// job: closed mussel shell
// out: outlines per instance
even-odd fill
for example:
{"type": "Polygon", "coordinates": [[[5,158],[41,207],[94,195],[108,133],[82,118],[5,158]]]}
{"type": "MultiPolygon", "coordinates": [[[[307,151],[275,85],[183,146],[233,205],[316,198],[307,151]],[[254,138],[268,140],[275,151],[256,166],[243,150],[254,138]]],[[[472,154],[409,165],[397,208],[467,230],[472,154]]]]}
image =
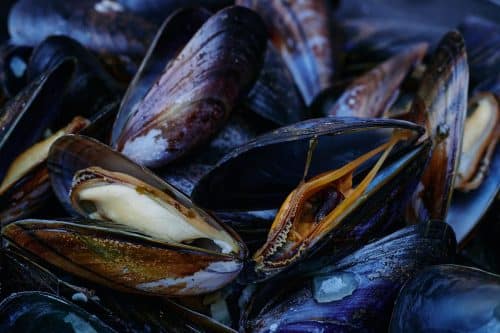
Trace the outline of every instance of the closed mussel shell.
{"type": "Polygon", "coordinates": [[[331,33],[332,23],[330,17],[329,2],[324,0],[312,1],[286,1],[278,0],[266,1],[238,0],[237,4],[253,9],[260,15],[266,24],[271,41],[283,58],[293,76],[306,105],[309,106],[320,93],[331,87],[334,73],[336,69],[334,56],[336,49],[331,33]]]}
{"type": "Polygon", "coordinates": [[[500,328],[499,308],[500,304],[500,276],[496,275],[471,267],[452,265],[439,265],[425,269],[407,283],[401,291],[397,299],[391,321],[390,333],[405,332],[433,332],[437,333],[454,332],[475,332],[479,333],[498,332],[500,328]]]}
{"type": "Polygon", "coordinates": [[[401,286],[421,269],[429,265],[449,262],[454,254],[456,245],[452,229],[443,222],[436,221],[408,227],[367,245],[336,263],[325,267],[311,277],[303,279],[287,288],[272,286],[264,287],[255,297],[242,323],[247,332],[290,332],[313,331],[336,332],[379,332],[386,331],[396,296],[401,286]]]}
{"type": "Polygon", "coordinates": [[[28,67],[28,78],[29,80],[48,70],[54,66],[64,58],[74,58],[77,62],[74,77],[64,95],[61,107],[67,110],[59,116],[57,128],[64,126],[76,115],[87,118],[91,118],[104,107],[113,101],[119,99],[121,88],[118,84],[105,70],[97,58],[82,45],[75,40],[65,36],[51,36],[44,40],[33,50],[28,67]]]}
{"type": "Polygon", "coordinates": [[[98,318],[94,316],[75,305],[55,295],[42,292],[22,292],[13,294],[5,299],[0,304],[0,330],[3,332],[21,332],[25,333],[36,332],[62,332],[75,333],[82,332],[111,333],[115,331],[104,323],[98,318]]]}
{"type": "MultiPolygon", "coordinates": [[[[231,112],[239,101],[249,90],[254,83],[263,61],[266,43],[264,26],[257,14],[245,8],[234,6],[221,10],[207,20],[179,53],[156,78],[142,99],[131,109],[120,113],[113,132],[112,146],[142,165],[158,167],[181,157],[196,147],[208,141],[226,122],[231,112]]],[[[163,33],[169,33],[168,29],[171,24],[175,29],[179,17],[170,17],[173,22],[166,22],[163,33]]],[[[163,44],[162,36],[157,36],[157,40],[163,44]]],[[[172,38],[179,38],[173,34],[172,38]]]]}
{"type": "Polygon", "coordinates": [[[121,54],[133,56],[142,56],[146,51],[148,43],[154,35],[155,25],[143,18],[128,11],[118,2],[95,0],[83,0],[76,2],[71,2],[63,0],[55,0],[44,2],[33,0],[20,0],[11,9],[8,20],[9,32],[11,36],[11,41],[15,44],[35,46],[51,35],[66,35],[72,37],[88,48],[101,53],[121,54]]]}

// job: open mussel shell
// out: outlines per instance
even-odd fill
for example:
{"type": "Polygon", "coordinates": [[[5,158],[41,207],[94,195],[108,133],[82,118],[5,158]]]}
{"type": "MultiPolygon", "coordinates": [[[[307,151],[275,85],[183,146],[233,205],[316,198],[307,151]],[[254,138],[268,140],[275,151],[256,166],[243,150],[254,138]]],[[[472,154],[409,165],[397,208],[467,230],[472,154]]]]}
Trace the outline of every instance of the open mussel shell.
{"type": "Polygon", "coordinates": [[[75,305],[68,302],[64,299],[54,295],[41,292],[33,291],[13,294],[5,299],[0,304],[0,330],[3,332],[22,332],[26,333],[33,332],[85,332],[108,333],[117,332],[94,316],[75,305]]]}
{"type": "Polygon", "coordinates": [[[327,105],[321,106],[326,116],[350,116],[370,118],[379,118],[391,106],[397,96],[402,81],[413,66],[422,61],[427,49],[427,43],[421,43],[415,45],[404,51],[390,58],[370,71],[356,79],[351,83],[331,107],[327,105]]]}
{"type": "Polygon", "coordinates": [[[336,263],[325,267],[310,277],[304,278],[295,283],[289,283],[287,287],[282,283],[278,286],[271,284],[263,287],[255,296],[242,321],[242,325],[247,332],[293,332],[310,331],[339,332],[379,332],[386,331],[397,294],[402,285],[426,266],[449,262],[455,253],[455,241],[452,229],[443,222],[435,221],[411,226],[403,229],[367,245],[336,263]]]}
{"type": "Polygon", "coordinates": [[[438,46],[422,78],[413,103],[408,119],[418,124],[426,126],[428,136],[432,139],[433,145],[430,160],[422,179],[422,190],[415,194],[412,205],[412,215],[416,216],[418,221],[430,218],[445,220],[450,202],[457,171],[462,146],[463,132],[467,108],[467,96],[469,76],[465,46],[462,36],[456,31],[451,31],[444,36],[438,46]]]}
{"type": "Polygon", "coordinates": [[[61,92],[64,92],[67,85],[71,79],[75,68],[75,61],[71,59],[65,59],[46,73],[42,74],[25,88],[0,111],[0,151],[2,158],[0,165],[0,177],[3,178],[7,168],[12,160],[20,153],[25,150],[42,137],[43,132],[51,123],[58,114],[54,111],[59,107],[61,92]]]}
{"type": "Polygon", "coordinates": [[[68,221],[46,220],[20,220],[4,226],[2,234],[5,240],[42,260],[63,270],[84,279],[116,290],[135,293],[176,296],[201,294],[221,288],[237,276],[242,267],[241,260],[232,256],[188,245],[161,242],[133,231],[127,231],[123,228],[117,228],[115,224],[86,220],[68,221]]]}
{"type": "Polygon", "coordinates": [[[14,5],[9,14],[8,23],[11,41],[15,44],[35,46],[51,35],[66,35],[75,39],[88,48],[97,52],[128,55],[133,56],[141,56],[146,52],[147,46],[155,31],[155,26],[143,18],[128,11],[118,2],[94,0],[82,0],[75,3],[62,0],[54,0],[46,2],[42,2],[35,0],[20,0],[14,5]]]}
{"type": "Polygon", "coordinates": [[[500,301],[500,276],[477,269],[464,266],[450,265],[438,265],[424,270],[407,283],[401,291],[394,308],[389,332],[393,333],[404,332],[434,332],[438,333],[453,332],[500,332],[500,319],[498,314],[500,301]]]}
{"type": "MultiPolygon", "coordinates": [[[[158,167],[181,157],[196,147],[208,141],[225,123],[239,100],[248,93],[258,75],[263,61],[266,44],[265,28],[258,15],[246,8],[234,6],[219,11],[207,20],[176,56],[156,78],[142,99],[132,108],[120,113],[113,132],[112,146],[142,165],[158,167]]],[[[177,12],[170,19],[174,22],[166,22],[163,32],[170,35],[168,27],[184,23],[186,18],[176,16],[186,14],[177,12]]],[[[176,44],[176,42],[166,43],[161,35],[156,39],[163,44],[176,44]]],[[[171,38],[179,38],[172,34],[171,38]]],[[[153,55],[150,60],[155,60],[153,55]]]]}
{"type": "Polygon", "coordinates": [[[457,240],[460,246],[464,245],[470,235],[471,235],[483,216],[494,201],[500,189],[500,148],[498,144],[493,153],[489,166],[489,170],[486,171],[485,176],[481,184],[477,189],[467,192],[454,191],[451,203],[445,220],[452,226],[456,234],[457,240]]]}
{"type": "MultiPolygon", "coordinates": [[[[19,221],[6,227],[3,234],[20,247],[35,254],[42,253],[36,247],[49,247],[41,258],[62,269],[95,282],[117,289],[144,293],[176,295],[199,294],[217,289],[233,280],[242,268],[242,260],[246,254],[245,246],[234,232],[220,224],[210,215],[194,206],[186,196],[125,156],[94,140],[79,136],[64,136],[52,145],[48,161],[53,188],[67,209],[74,214],[84,217],[76,222],[54,221],[19,221]],[[172,221],[172,232],[159,227],[155,234],[153,217],[142,217],[130,227],[123,226],[121,220],[116,223],[89,221],[89,216],[114,220],[111,211],[120,204],[119,198],[112,199],[112,206],[103,206],[84,195],[111,185],[134,190],[131,200],[137,200],[132,206],[124,199],[123,204],[135,207],[147,197],[166,206],[174,219],[160,221],[167,227],[172,221]],[[208,231],[205,235],[193,237],[193,242],[184,243],[183,233],[193,227],[208,231]],[[97,210],[103,214],[96,216],[88,204],[88,200],[95,203],[97,210]],[[176,218],[182,216],[184,224],[188,223],[191,227],[182,226],[176,218]],[[38,245],[28,239],[34,237],[39,240],[38,245]],[[80,247],[77,257],[71,249],[80,247]]],[[[148,208],[139,206],[134,214],[149,213],[148,208]]],[[[109,202],[105,193],[101,203],[109,202]]]]}
{"type": "Polygon", "coordinates": [[[44,40],[33,50],[28,67],[28,76],[29,80],[48,70],[53,67],[64,58],[73,58],[77,61],[75,75],[64,95],[61,107],[72,111],[63,113],[58,121],[59,125],[54,127],[61,127],[66,125],[74,115],[90,118],[101,109],[119,97],[121,88],[118,84],[105,70],[97,58],[82,45],[75,40],[65,36],[51,36],[44,40]]]}
{"type": "MultiPolygon", "coordinates": [[[[312,119],[281,128],[260,136],[228,153],[196,186],[192,195],[193,201],[202,207],[218,211],[275,209],[284,201],[286,197],[303,179],[305,167],[311,140],[318,139],[310,164],[308,176],[313,176],[329,170],[337,169],[356,158],[388,141],[395,130],[408,130],[411,136],[396,146],[395,152],[407,151],[409,147],[414,147],[415,140],[424,131],[421,127],[402,121],[380,119],[334,118],[312,119]]],[[[364,165],[358,171],[365,171],[369,165],[364,165]]]]}
{"type": "Polygon", "coordinates": [[[311,1],[288,1],[274,0],[270,1],[260,0],[237,0],[237,4],[250,8],[257,12],[266,23],[270,39],[283,58],[293,76],[307,106],[311,104],[317,95],[331,87],[335,69],[334,56],[336,49],[330,30],[332,26],[330,19],[329,2],[325,0],[311,1]]]}
{"type": "Polygon", "coordinates": [[[271,277],[282,278],[316,269],[345,256],[374,238],[382,237],[392,230],[401,219],[403,209],[417,186],[417,179],[421,175],[427,160],[429,151],[429,143],[416,147],[383,168],[370,182],[361,196],[355,195],[361,185],[361,181],[351,188],[351,193],[342,191],[342,187],[334,183],[329,185],[332,191],[329,197],[324,192],[318,191],[309,198],[307,194],[296,204],[291,194],[281,207],[272,225],[265,244],[254,253],[252,261],[243,277],[250,281],[267,279],[271,277]],[[322,213],[334,198],[341,193],[346,193],[345,197],[338,202],[328,213],[322,213]],[[318,210],[313,208],[315,218],[311,219],[308,210],[310,206],[316,207],[318,198],[321,203],[318,210]]]}
{"type": "MultiPolygon", "coordinates": [[[[75,62],[70,59],[66,59],[41,75],[25,88],[0,111],[0,154],[2,158],[0,165],[0,220],[4,223],[29,214],[41,207],[43,203],[50,195],[47,169],[42,165],[47,152],[43,151],[44,146],[32,146],[43,137],[43,133],[58,117],[61,98],[60,94],[64,92],[74,72],[75,62]],[[21,161],[17,158],[24,152],[24,157],[21,161]],[[17,165],[13,165],[16,160],[17,165]]],[[[77,120],[78,124],[74,128],[80,128],[86,122],[77,120]]]]}

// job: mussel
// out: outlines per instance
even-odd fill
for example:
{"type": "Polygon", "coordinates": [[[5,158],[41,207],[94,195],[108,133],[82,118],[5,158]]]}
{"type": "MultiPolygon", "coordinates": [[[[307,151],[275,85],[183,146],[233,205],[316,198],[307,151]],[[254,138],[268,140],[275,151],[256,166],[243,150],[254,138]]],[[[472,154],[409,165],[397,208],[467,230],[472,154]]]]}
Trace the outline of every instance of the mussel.
{"type": "Polygon", "coordinates": [[[299,89],[306,105],[311,105],[315,98],[324,91],[329,89],[332,85],[336,67],[335,58],[337,47],[331,33],[332,23],[330,17],[329,2],[325,0],[309,1],[292,1],[274,0],[270,1],[258,0],[239,0],[235,2],[258,12],[266,24],[270,40],[282,56],[294,78],[295,83],[299,89]]]}
{"type": "Polygon", "coordinates": [[[271,209],[281,207],[269,232],[267,242],[254,254],[253,263],[257,279],[267,278],[276,274],[316,252],[331,240],[339,255],[360,244],[375,232],[382,232],[390,227],[415,184],[415,178],[408,178],[409,174],[418,175],[426,161],[428,145],[416,143],[421,129],[408,123],[388,120],[362,120],[354,118],[321,118],[307,121],[279,129],[255,139],[225,156],[214,169],[201,179],[192,193],[194,201],[204,207],[221,211],[271,209]],[[390,155],[391,149],[395,149],[388,167],[381,170],[382,165],[390,155]],[[310,141],[317,146],[311,150],[310,141]]]}
{"type": "Polygon", "coordinates": [[[407,50],[396,55],[390,58],[367,73],[354,80],[336,101],[333,106],[329,107],[325,105],[322,106],[325,115],[334,116],[350,116],[365,117],[369,118],[374,117],[381,117],[384,112],[389,108],[397,95],[399,86],[410,69],[423,59],[427,49],[427,43],[423,43],[412,46],[407,50]]]}
{"type": "Polygon", "coordinates": [[[24,292],[13,294],[5,299],[0,304],[0,330],[3,332],[22,332],[26,333],[33,332],[85,332],[110,333],[117,332],[97,318],[77,306],[66,301],[58,296],[46,293],[33,291],[34,292],[24,292]]]}
{"type": "Polygon", "coordinates": [[[53,0],[45,2],[34,0],[19,0],[11,9],[8,19],[8,24],[11,40],[14,44],[35,46],[51,35],[65,35],[73,38],[90,49],[102,53],[121,54],[135,57],[144,55],[148,45],[154,35],[155,25],[143,18],[128,11],[119,2],[104,0],[81,0],[73,3],[63,0],[53,0]]]}
{"type": "Polygon", "coordinates": [[[152,66],[159,67],[148,63],[161,61],[164,67],[162,73],[155,72],[156,76],[152,79],[148,76],[145,83],[141,77],[135,80],[139,85],[151,84],[144,86],[131,85],[128,95],[133,97],[123,103],[113,129],[112,146],[142,165],[158,167],[181,157],[213,136],[227,120],[240,98],[248,92],[257,76],[263,61],[266,43],[264,26],[259,17],[252,11],[242,7],[235,6],[221,10],[207,20],[204,13],[196,10],[175,12],[165,23],[155,40],[162,45],[153,44],[149,54],[142,65],[148,75],[152,66]],[[191,38],[192,30],[182,30],[180,37],[169,30],[183,29],[189,18],[194,18],[194,27],[201,25],[199,29],[191,38]],[[158,59],[156,52],[171,52],[163,59],[158,59]],[[141,89],[139,94],[134,93],[131,89],[141,89]],[[185,46],[181,43],[189,40],[185,46]]]}
{"type": "Polygon", "coordinates": [[[381,332],[386,330],[396,296],[401,286],[421,269],[429,265],[446,263],[454,256],[456,244],[452,229],[443,222],[434,221],[405,228],[367,245],[336,263],[325,267],[311,276],[277,286],[272,284],[263,287],[254,297],[252,303],[242,321],[242,327],[249,332],[381,332]]]}
{"type": "Polygon", "coordinates": [[[54,133],[47,138],[43,138],[43,132],[51,127],[60,112],[59,108],[61,100],[59,94],[64,92],[73,75],[75,67],[75,61],[68,59],[62,61],[41,75],[25,88],[5,106],[0,115],[0,150],[2,157],[0,164],[0,177],[2,181],[0,187],[0,220],[3,224],[31,213],[42,205],[47,198],[49,185],[48,174],[44,164],[51,143],[60,136],[66,133],[72,133],[80,130],[88,124],[87,119],[77,118],[63,129],[56,128],[54,133]]]}
{"type": "Polygon", "coordinates": [[[408,118],[416,123],[426,126],[428,135],[432,140],[433,145],[429,164],[426,169],[422,178],[422,183],[413,200],[411,207],[410,219],[423,222],[429,218],[445,219],[451,199],[462,145],[463,131],[467,109],[468,69],[464,38],[455,30],[445,35],[438,46],[422,79],[418,89],[408,118]]]}
{"type": "Polygon", "coordinates": [[[4,227],[2,233],[9,243],[61,269],[91,281],[119,290],[138,293],[172,295],[186,295],[204,293],[221,287],[234,279],[242,268],[242,261],[246,253],[245,247],[236,234],[221,225],[210,215],[194,206],[187,197],[129,159],[94,140],[78,136],[63,136],[52,145],[48,163],[54,190],[68,209],[80,216],[75,220],[23,220],[14,222],[4,227]]]}
{"type": "Polygon", "coordinates": [[[453,265],[438,265],[423,270],[405,285],[397,299],[391,321],[389,333],[404,332],[458,332],[475,332],[482,333],[500,331],[499,305],[500,299],[500,276],[489,273],[475,268],[453,265]]]}

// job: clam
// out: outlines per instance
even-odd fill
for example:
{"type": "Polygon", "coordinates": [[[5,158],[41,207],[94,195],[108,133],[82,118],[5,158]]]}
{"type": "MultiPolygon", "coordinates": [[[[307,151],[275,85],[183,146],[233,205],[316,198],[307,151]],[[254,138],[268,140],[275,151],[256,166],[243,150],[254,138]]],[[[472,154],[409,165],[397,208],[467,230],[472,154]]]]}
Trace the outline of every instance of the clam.
{"type": "Polygon", "coordinates": [[[159,45],[153,43],[149,54],[142,65],[142,69],[159,68],[150,62],[163,61],[163,73],[155,72],[155,79],[147,78],[148,85],[144,86],[141,77],[134,81],[142,86],[131,85],[127,94],[132,98],[125,99],[114,126],[112,138],[112,146],[142,165],[158,167],[181,157],[196,147],[204,143],[216,133],[226,121],[240,98],[244,96],[252,86],[263,61],[265,46],[265,31],[260,18],[254,12],[242,7],[235,6],[221,10],[207,20],[202,12],[194,10],[177,12],[168,18],[155,40],[159,45]],[[174,32],[184,28],[185,22],[190,18],[194,18],[194,27],[201,26],[194,35],[192,30],[183,30],[178,34],[174,32]],[[158,59],[156,52],[171,53],[163,59],[158,59]],[[140,93],[134,93],[132,89],[140,89],[140,93]],[[173,54],[172,49],[180,52],[173,54]]]}
{"type": "Polygon", "coordinates": [[[341,256],[377,233],[381,233],[393,223],[404,201],[415,185],[415,178],[409,179],[407,175],[420,173],[427,157],[427,145],[416,144],[420,129],[408,123],[388,120],[363,120],[352,118],[324,118],[311,120],[282,128],[257,138],[225,156],[212,171],[202,178],[193,191],[193,199],[202,206],[219,211],[273,209],[281,205],[267,238],[267,242],[255,253],[249,279],[264,279],[275,275],[310,256],[329,243],[333,243],[335,254],[341,256]],[[387,168],[380,169],[394,147],[395,151],[387,168]],[[314,150],[309,147],[310,140],[318,142],[314,150]],[[286,156],[288,163],[282,163],[286,156]]]}
{"type": "Polygon", "coordinates": [[[483,271],[476,268],[453,265],[439,265],[424,269],[407,283],[401,291],[397,299],[391,321],[389,333],[402,332],[490,332],[496,332],[500,330],[500,321],[498,314],[500,295],[500,276],[483,271]]]}
{"type": "Polygon", "coordinates": [[[307,277],[303,277],[285,284],[281,281],[264,286],[255,295],[241,323],[246,332],[312,332],[316,331],[333,332],[377,332],[386,331],[388,323],[397,294],[406,281],[417,274],[424,267],[435,264],[447,263],[454,254],[456,244],[452,229],[443,222],[435,221],[404,228],[365,246],[341,260],[325,267],[307,277]]]}
{"type": "Polygon", "coordinates": [[[53,220],[24,220],[13,222],[3,228],[3,236],[10,243],[63,270],[85,279],[119,290],[138,293],[175,296],[205,293],[220,288],[235,278],[241,269],[246,250],[244,245],[232,231],[218,223],[213,217],[193,205],[190,200],[178,191],[129,159],[92,139],[78,136],[63,136],[52,145],[48,163],[54,190],[68,208],[80,217],[73,221],[53,220]],[[69,208],[68,201],[74,205],[69,208]]]}
{"type": "Polygon", "coordinates": [[[58,126],[61,127],[67,124],[72,116],[77,115],[87,118],[90,118],[107,106],[120,98],[122,87],[106,71],[95,55],[75,40],[65,36],[50,36],[34,48],[27,68],[29,81],[53,67],[64,58],[74,58],[76,61],[76,69],[72,80],[66,89],[63,98],[61,108],[69,111],[62,113],[58,120],[58,126]]]}
{"type": "Polygon", "coordinates": [[[117,332],[97,318],[77,306],[66,301],[58,296],[46,293],[33,291],[34,292],[23,292],[10,295],[0,303],[0,329],[4,332],[52,332],[56,331],[73,332],[81,332],[86,331],[100,333],[110,333],[117,332]]]}

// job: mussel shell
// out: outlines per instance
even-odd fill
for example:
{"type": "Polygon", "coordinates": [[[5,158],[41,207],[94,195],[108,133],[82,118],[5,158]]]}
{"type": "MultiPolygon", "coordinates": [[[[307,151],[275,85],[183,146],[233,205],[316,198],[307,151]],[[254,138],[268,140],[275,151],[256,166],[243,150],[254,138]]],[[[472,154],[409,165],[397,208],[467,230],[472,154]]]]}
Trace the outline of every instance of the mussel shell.
{"type": "Polygon", "coordinates": [[[190,7],[199,6],[212,10],[216,10],[230,5],[235,1],[229,0],[153,0],[118,0],[118,2],[128,9],[141,15],[155,20],[160,22],[178,9],[190,7]]]}
{"type": "MultiPolygon", "coordinates": [[[[227,284],[237,276],[243,265],[241,261],[245,253],[244,249],[237,254],[238,258],[182,244],[171,244],[160,242],[132,231],[126,231],[124,227],[118,228],[110,223],[86,220],[65,221],[49,220],[21,220],[9,224],[1,230],[4,239],[34,256],[76,276],[116,290],[143,294],[176,296],[201,294],[213,291],[227,284]]],[[[237,237],[233,232],[232,236],[237,237]]]]}
{"type": "Polygon", "coordinates": [[[61,100],[61,93],[63,93],[73,75],[75,68],[75,61],[71,59],[65,59],[48,71],[40,76],[25,88],[0,111],[0,154],[2,157],[0,164],[0,178],[3,178],[6,171],[13,159],[40,139],[45,131],[58,115],[57,111],[61,100]]]}
{"type": "Polygon", "coordinates": [[[380,117],[391,106],[394,101],[401,83],[411,68],[423,59],[427,49],[427,43],[423,43],[412,46],[407,50],[390,58],[370,71],[356,79],[351,83],[333,105],[332,107],[322,106],[325,116],[350,116],[371,118],[380,117]]]}
{"type": "Polygon", "coordinates": [[[381,332],[387,329],[394,301],[401,286],[421,269],[429,265],[448,262],[455,252],[455,241],[452,229],[443,222],[436,221],[408,227],[367,245],[340,261],[324,268],[311,277],[303,279],[294,284],[267,285],[255,297],[241,323],[248,332],[288,332],[311,331],[340,332],[381,332]]]}
{"type": "Polygon", "coordinates": [[[487,20],[483,18],[471,16],[466,18],[459,28],[463,35],[466,42],[469,66],[470,66],[471,83],[473,86],[487,79],[495,76],[500,70],[500,25],[492,21],[487,20]]]}
{"type": "Polygon", "coordinates": [[[466,242],[468,237],[473,231],[495,199],[500,189],[500,146],[497,145],[490,162],[490,167],[481,185],[476,190],[465,192],[454,191],[450,206],[445,220],[453,227],[460,247],[466,242]]]}
{"type": "Polygon", "coordinates": [[[28,84],[27,71],[30,56],[32,51],[32,47],[22,46],[15,46],[7,43],[0,48],[0,81],[1,87],[7,97],[13,97],[23,89],[28,84]]]}
{"type": "Polygon", "coordinates": [[[262,64],[266,45],[264,25],[257,14],[246,8],[234,6],[219,11],[206,21],[175,58],[156,79],[142,100],[129,113],[122,115],[127,119],[126,123],[118,121],[112,146],[144,166],[159,167],[183,156],[196,147],[207,142],[225,123],[241,97],[245,96],[255,81],[262,64]],[[121,123],[125,125],[120,130],[121,123]]]}
{"type": "Polygon", "coordinates": [[[32,291],[34,292],[24,292],[13,294],[5,299],[0,304],[0,330],[3,332],[22,332],[26,333],[33,332],[72,332],[76,333],[84,331],[89,331],[99,333],[109,333],[116,332],[93,315],[57,296],[47,293],[32,291]]]}
{"type": "Polygon", "coordinates": [[[331,27],[329,2],[325,0],[310,1],[254,0],[239,0],[235,3],[252,9],[261,15],[266,24],[271,41],[279,51],[293,76],[307,106],[311,104],[316,96],[331,86],[335,69],[334,56],[336,50],[331,33],[331,27]]]}
{"type": "Polygon", "coordinates": [[[138,165],[123,155],[113,150],[109,147],[93,139],[87,137],[75,135],[69,135],[60,138],[53,144],[49,153],[48,162],[52,186],[55,193],[68,212],[78,217],[78,215],[71,206],[69,195],[72,185],[73,178],[76,172],[83,169],[94,166],[110,171],[125,173],[138,179],[153,187],[166,192],[187,206],[192,206],[188,198],[176,189],[161,179],[145,168],[138,165]]]}
{"type": "Polygon", "coordinates": [[[209,12],[200,8],[189,8],[176,11],[164,21],[151,44],[146,55],[143,60],[140,67],[132,80],[122,101],[118,115],[114,125],[111,139],[112,145],[116,142],[133,111],[141,101],[158,78],[158,76],[165,68],[177,55],[188,42],[196,32],[210,16],[209,12]]]}
{"type": "Polygon", "coordinates": [[[153,332],[164,333],[173,331],[186,332],[233,332],[232,330],[204,316],[165,298],[151,297],[118,293],[107,288],[99,288],[72,277],[52,267],[50,271],[34,262],[33,258],[29,258],[19,253],[17,249],[3,249],[3,260],[4,268],[2,276],[2,292],[6,295],[16,292],[31,290],[37,290],[54,294],[69,300],[88,312],[97,316],[107,324],[119,332],[153,332]]]}
{"type": "Polygon", "coordinates": [[[51,35],[66,35],[75,39],[90,49],[103,53],[122,54],[140,56],[145,53],[148,43],[155,33],[155,25],[144,19],[126,10],[117,2],[94,0],[81,0],[75,3],[64,0],[53,0],[45,2],[34,0],[20,0],[12,7],[8,20],[8,24],[12,42],[16,44],[35,46],[51,35]]]}
{"type": "Polygon", "coordinates": [[[500,328],[500,319],[498,314],[500,301],[500,276],[496,275],[474,268],[452,265],[440,265],[425,269],[407,283],[401,291],[394,308],[389,332],[393,333],[402,332],[454,332],[458,333],[463,332],[498,332],[500,328]]]}
{"type": "Polygon", "coordinates": [[[78,115],[87,118],[91,118],[97,112],[114,100],[118,98],[121,90],[118,84],[105,70],[99,60],[82,45],[75,40],[65,36],[51,36],[40,43],[33,51],[28,68],[28,79],[30,80],[53,67],[63,59],[68,57],[76,59],[77,63],[74,77],[66,91],[61,107],[69,111],[64,112],[54,127],[59,128],[65,126],[74,116],[78,115]]]}
{"type": "Polygon", "coordinates": [[[290,124],[307,119],[309,115],[309,111],[305,106],[302,97],[295,84],[292,76],[286,65],[277,50],[269,41],[264,64],[256,83],[248,95],[246,104],[252,111],[273,122],[279,125],[285,125],[290,124]]]}
{"type": "Polygon", "coordinates": [[[463,130],[467,111],[468,69],[466,52],[463,37],[456,31],[451,31],[445,35],[438,46],[422,79],[413,102],[412,109],[408,119],[427,127],[427,133],[432,140],[433,145],[429,164],[422,178],[423,190],[417,194],[412,207],[415,216],[424,221],[429,218],[445,220],[450,202],[462,147],[463,130]]]}
{"type": "MultiPolygon", "coordinates": [[[[407,129],[416,134],[415,138],[422,133],[422,128],[408,122],[378,119],[336,118],[331,117],[308,120],[284,127],[258,137],[228,154],[206,175],[202,178],[193,191],[192,198],[200,206],[214,210],[257,210],[277,208],[291,191],[297,186],[303,177],[310,140],[317,137],[318,143],[313,154],[308,176],[313,176],[326,171],[338,168],[387,141],[394,129],[407,129]]],[[[414,139],[397,146],[396,151],[400,151],[413,144],[414,139]]],[[[359,169],[360,173],[368,166],[359,169]]]]}
{"type": "Polygon", "coordinates": [[[185,159],[170,164],[156,171],[163,179],[181,191],[187,196],[191,196],[193,189],[202,177],[206,175],[219,160],[233,149],[246,143],[257,136],[275,127],[253,113],[235,110],[226,124],[208,144],[195,150],[185,159]]]}

